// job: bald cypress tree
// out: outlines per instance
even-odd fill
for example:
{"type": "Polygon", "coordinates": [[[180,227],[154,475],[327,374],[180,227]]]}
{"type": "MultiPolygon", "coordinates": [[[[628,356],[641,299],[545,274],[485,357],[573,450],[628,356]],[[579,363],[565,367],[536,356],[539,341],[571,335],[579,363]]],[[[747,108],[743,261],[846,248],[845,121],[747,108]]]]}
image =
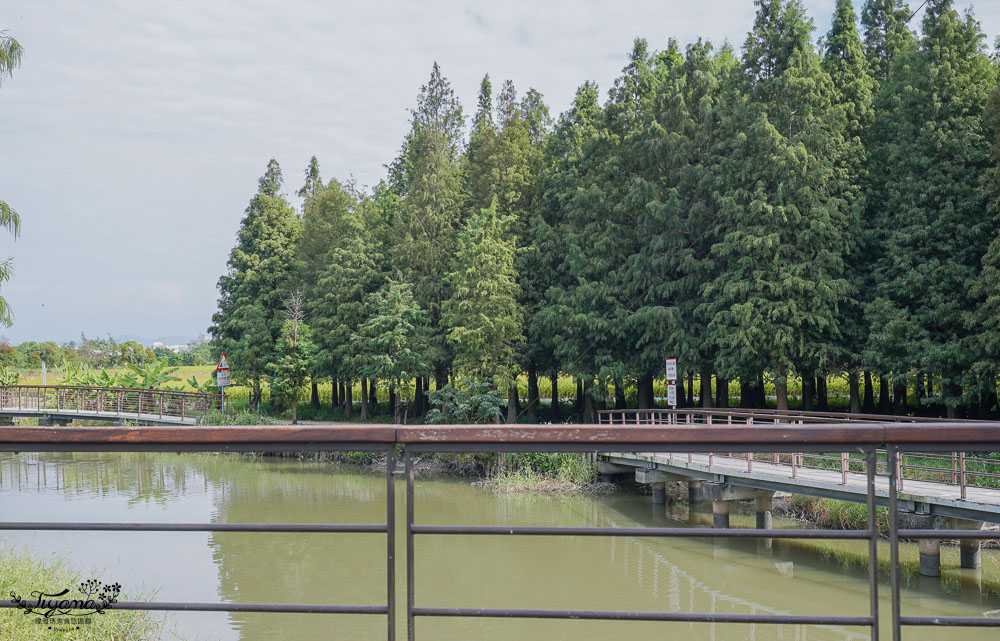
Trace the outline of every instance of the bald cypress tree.
{"type": "Polygon", "coordinates": [[[850,237],[849,255],[846,263],[850,294],[840,307],[843,351],[839,368],[848,374],[851,412],[859,412],[861,408],[859,374],[864,365],[862,354],[867,338],[864,311],[874,285],[871,276],[874,257],[864,216],[865,202],[864,186],[867,182],[867,160],[863,141],[869,135],[874,115],[873,103],[875,86],[857,27],[857,18],[851,0],[838,0],[832,26],[825,41],[823,68],[830,76],[835,92],[835,100],[844,110],[846,117],[846,147],[841,170],[845,172],[846,188],[843,195],[848,205],[849,219],[844,233],[850,237]]]}
{"type": "Polygon", "coordinates": [[[719,103],[725,90],[732,87],[736,61],[728,47],[716,53],[710,44],[700,42],[688,47],[682,64],[672,65],[668,79],[660,87],[655,97],[654,117],[634,146],[642,166],[632,180],[629,196],[641,207],[637,208],[636,228],[639,250],[629,269],[631,286],[637,290],[638,301],[628,321],[634,331],[640,407],[652,406],[652,378],[661,371],[664,357],[673,356],[702,374],[702,404],[711,406],[710,381],[714,369],[715,347],[708,334],[701,293],[704,283],[713,277],[713,264],[708,255],[717,239],[714,169],[717,163],[719,103]]]}
{"type": "Polygon", "coordinates": [[[227,264],[228,270],[219,280],[219,309],[213,316],[212,333],[218,350],[226,352],[229,357],[235,382],[251,386],[251,408],[258,411],[261,400],[261,380],[265,376],[267,364],[275,359],[274,349],[284,321],[281,311],[293,280],[293,253],[300,231],[300,223],[294,210],[281,193],[282,175],[277,160],[271,159],[264,174],[258,181],[258,192],[251,200],[241,224],[236,245],[231,252],[227,264]]]}
{"type": "Polygon", "coordinates": [[[441,319],[442,303],[451,295],[445,278],[454,254],[457,235],[463,224],[464,196],[461,156],[464,145],[462,108],[449,83],[435,62],[429,80],[421,89],[416,106],[411,113],[411,129],[404,141],[400,155],[390,168],[390,185],[401,198],[400,215],[391,250],[392,261],[413,286],[415,299],[428,314],[431,331],[430,346],[427,354],[439,386],[443,386],[452,358],[450,346],[445,340],[441,319]]]}
{"type": "Polygon", "coordinates": [[[960,17],[950,0],[931,0],[926,6],[919,46],[896,63],[887,85],[898,101],[890,142],[887,146],[886,189],[887,208],[896,219],[887,235],[885,256],[878,264],[878,302],[872,313],[872,325],[884,329],[873,333],[871,351],[884,359],[899,379],[926,371],[939,378],[936,398],[947,406],[949,416],[956,416],[964,395],[964,375],[974,360],[963,312],[973,307],[966,285],[977,275],[990,236],[991,222],[978,185],[989,164],[989,145],[982,118],[987,96],[996,81],[995,71],[984,51],[982,31],[970,13],[960,17]],[[884,334],[891,326],[912,339],[905,354],[885,353],[893,338],[884,334]]]}
{"type": "Polygon", "coordinates": [[[836,344],[840,337],[839,304],[849,291],[844,268],[848,214],[842,165],[845,151],[845,111],[835,103],[832,82],[809,43],[811,25],[798,1],[761,1],[754,27],[744,46],[742,92],[731,92],[725,100],[719,166],[719,241],[711,248],[718,274],[704,289],[712,339],[718,346],[717,367],[722,374],[756,380],[763,371],[774,372],[780,407],[787,407],[786,377],[795,370],[808,378],[829,367],[837,355],[836,344]]]}

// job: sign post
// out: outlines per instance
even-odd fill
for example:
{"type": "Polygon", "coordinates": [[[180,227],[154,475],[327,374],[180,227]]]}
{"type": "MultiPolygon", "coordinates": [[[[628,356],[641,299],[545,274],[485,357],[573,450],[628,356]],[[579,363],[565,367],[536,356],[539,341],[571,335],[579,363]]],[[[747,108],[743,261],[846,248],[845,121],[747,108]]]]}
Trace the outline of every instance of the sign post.
{"type": "Polygon", "coordinates": [[[674,410],[677,406],[677,357],[666,358],[666,377],[668,384],[667,388],[668,398],[668,405],[674,410]]]}
{"type": "Polygon", "coordinates": [[[226,355],[223,353],[217,366],[216,371],[216,384],[220,389],[222,397],[222,411],[225,415],[225,387],[230,385],[230,369],[226,355]]]}

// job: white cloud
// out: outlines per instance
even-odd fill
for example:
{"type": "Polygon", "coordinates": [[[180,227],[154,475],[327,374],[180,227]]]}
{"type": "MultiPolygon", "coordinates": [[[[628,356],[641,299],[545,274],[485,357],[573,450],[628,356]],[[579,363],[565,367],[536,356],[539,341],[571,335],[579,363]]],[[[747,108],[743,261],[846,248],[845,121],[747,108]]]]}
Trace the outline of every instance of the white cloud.
{"type": "MultiPolygon", "coordinates": [[[[13,340],[75,337],[81,329],[90,334],[195,334],[209,325],[216,298],[215,283],[222,272],[245,206],[269,157],[277,156],[285,172],[287,193],[295,193],[310,154],[318,155],[325,178],[354,176],[365,185],[379,181],[408,127],[408,109],[436,59],[470,113],[474,108],[480,77],[488,72],[496,83],[510,77],[521,91],[533,86],[544,94],[554,115],[567,107],[578,84],[593,79],[606,91],[622,67],[635,36],[645,37],[655,49],[674,36],[684,43],[702,37],[739,46],[751,24],[754,7],[750,0],[646,2],[514,1],[505,3],[393,2],[326,3],[301,0],[178,0],[156,3],[127,0],[81,3],[70,0],[0,0],[0,29],[8,29],[28,49],[24,64],[0,91],[0,194],[24,216],[24,234],[16,244],[0,236],[0,255],[15,254],[18,275],[3,291],[15,307],[16,325],[5,333],[13,340]]],[[[835,0],[806,1],[819,33],[827,31],[835,0]]],[[[979,6],[976,12],[991,40],[1000,30],[1000,8],[979,6]]]]}

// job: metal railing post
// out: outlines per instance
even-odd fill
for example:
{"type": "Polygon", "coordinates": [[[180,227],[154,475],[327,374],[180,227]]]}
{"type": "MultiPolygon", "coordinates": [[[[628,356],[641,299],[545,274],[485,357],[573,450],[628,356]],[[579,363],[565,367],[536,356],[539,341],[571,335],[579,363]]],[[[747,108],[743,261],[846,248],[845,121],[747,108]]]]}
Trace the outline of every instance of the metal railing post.
{"type": "Polygon", "coordinates": [[[966,469],[965,452],[963,451],[959,453],[960,462],[959,460],[960,470],[960,494],[961,500],[966,500],[967,496],[967,484],[966,469]]]}
{"type": "Polygon", "coordinates": [[[899,460],[896,446],[889,444],[887,448],[887,470],[889,478],[889,525],[890,568],[892,627],[893,641],[901,641],[900,608],[900,584],[898,518],[898,492],[897,473],[899,460]]]}
{"type": "Polygon", "coordinates": [[[395,573],[395,538],[396,534],[395,523],[395,446],[391,443],[386,449],[386,509],[387,545],[386,549],[387,559],[386,563],[387,597],[387,641],[395,641],[396,588],[395,573]]]}
{"type": "Polygon", "coordinates": [[[878,557],[877,546],[878,542],[876,501],[877,501],[876,487],[877,459],[876,449],[872,447],[866,454],[867,492],[866,498],[869,533],[868,543],[869,565],[870,615],[873,621],[871,628],[871,641],[879,641],[879,608],[878,573],[878,557]]]}
{"type": "Polygon", "coordinates": [[[413,532],[414,518],[414,473],[410,451],[407,446],[404,450],[404,464],[406,479],[406,524],[405,528],[406,544],[406,580],[407,584],[406,595],[407,641],[415,641],[415,620],[413,612],[415,601],[414,589],[415,585],[414,538],[413,532]]]}

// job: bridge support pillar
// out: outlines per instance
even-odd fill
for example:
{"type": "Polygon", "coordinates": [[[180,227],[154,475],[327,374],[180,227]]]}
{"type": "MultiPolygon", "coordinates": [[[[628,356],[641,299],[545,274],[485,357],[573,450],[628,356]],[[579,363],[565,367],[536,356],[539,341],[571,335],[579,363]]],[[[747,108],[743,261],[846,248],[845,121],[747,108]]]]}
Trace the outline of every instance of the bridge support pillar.
{"type": "Polygon", "coordinates": [[[652,503],[654,504],[661,505],[666,503],[665,483],[661,482],[651,483],[652,495],[652,503]]]}
{"type": "Polygon", "coordinates": [[[705,495],[702,481],[688,481],[688,500],[689,504],[698,504],[704,502],[705,499],[705,495]]]}
{"type": "Polygon", "coordinates": [[[728,529],[730,526],[729,505],[729,501],[725,500],[713,501],[712,507],[713,515],[713,528],[728,529]]]}
{"type": "Polygon", "coordinates": [[[773,496],[758,496],[756,499],[756,529],[772,529],[772,516],[773,496]]]}
{"type": "Polygon", "coordinates": [[[972,569],[977,570],[981,568],[981,541],[977,539],[962,539],[960,542],[960,567],[964,569],[972,569]]]}
{"type": "Polygon", "coordinates": [[[936,539],[921,539],[919,542],[919,571],[922,576],[931,577],[939,577],[941,573],[940,552],[940,541],[936,539]]]}

